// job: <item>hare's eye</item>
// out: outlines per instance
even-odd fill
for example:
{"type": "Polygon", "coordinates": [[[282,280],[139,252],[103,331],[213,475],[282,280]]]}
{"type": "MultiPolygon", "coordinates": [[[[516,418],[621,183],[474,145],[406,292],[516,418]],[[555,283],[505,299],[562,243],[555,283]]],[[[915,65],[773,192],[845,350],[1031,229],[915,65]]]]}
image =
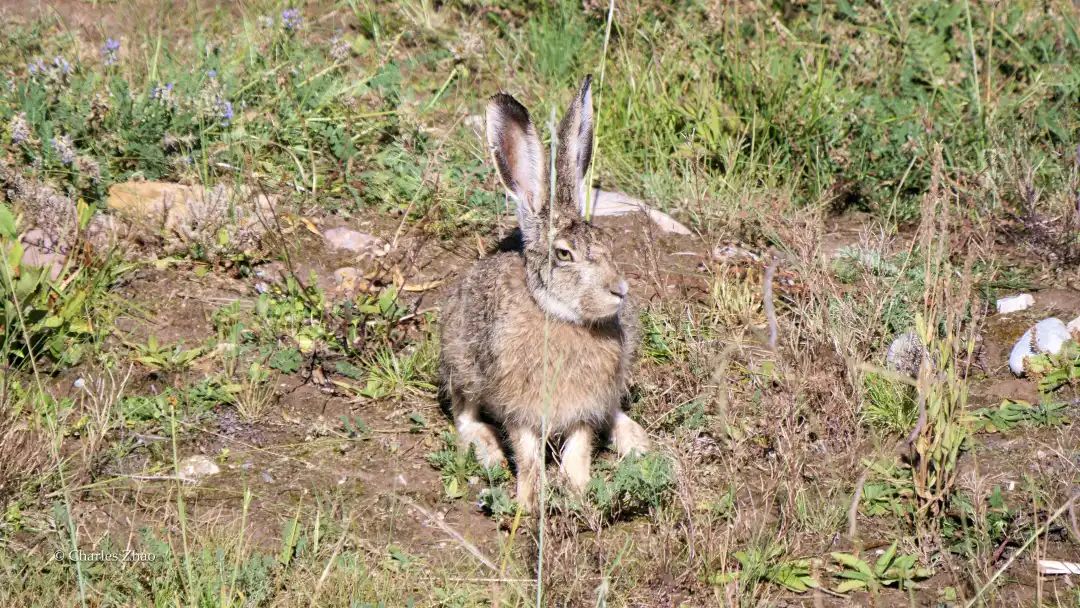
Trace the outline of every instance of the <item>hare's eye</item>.
{"type": "Polygon", "coordinates": [[[557,261],[566,262],[572,261],[573,257],[571,252],[567,249],[561,248],[556,248],[555,252],[557,261]]]}

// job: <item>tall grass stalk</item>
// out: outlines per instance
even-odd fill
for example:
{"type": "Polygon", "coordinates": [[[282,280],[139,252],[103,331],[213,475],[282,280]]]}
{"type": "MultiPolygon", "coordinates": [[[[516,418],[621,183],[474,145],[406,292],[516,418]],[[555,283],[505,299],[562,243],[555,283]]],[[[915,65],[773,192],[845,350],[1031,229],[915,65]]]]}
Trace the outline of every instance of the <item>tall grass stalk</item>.
{"type": "MultiPolygon", "coordinates": [[[[556,382],[557,372],[550,369],[549,345],[551,319],[545,315],[542,362],[549,388],[545,393],[544,411],[541,417],[541,424],[539,487],[538,515],[539,519],[538,542],[537,588],[535,598],[536,608],[542,607],[543,585],[544,548],[546,519],[546,448],[548,441],[548,425],[549,413],[552,405],[551,394],[556,382]]],[[[550,138],[548,185],[549,189],[548,214],[549,222],[547,234],[548,253],[546,271],[550,277],[554,262],[554,251],[553,247],[556,181],[556,155],[558,143],[558,137],[556,117],[556,108],[552,106],[549,114],[548,127],[550,138]]]]}
{"type": "Polygon", "coordinates": [[[196,606],[196,594],[194,590],[194,572],[190,557],[187,526],[186,507],[183,495],[183,480],[180,475],[177,424],[174,400],[168,400],[170,408],[170,427],[171,443],[174,466],[174,472],[177,495],[177,504],[178,516],[181,532],[181,536],[184,553],[183,557],[186,576],[186,583],[189,605],[196,606]]]}
{"type": "MultiPolygon", "coordinates": [[[[0,246],[0,255],[4,256],[0,265],[4,272],[4,289],[11,297],[18,317],[19,331],[23,334],[39,400],[47,395],[41,377],[41,373],[33,351],[33,345],[16,289],[6,246],[0,246]]],[[[45,416],[51,437],[49,444],[50,453],[55,463],[60,484],[66,515],[69,539],[73,550],[78,551],[78,540],[76,527],[73,519],[72,502],[68,482],[64,472],[63,460],[60,454],[60,444],[63,437],[54,414],[50,414],[45,416]]],[[[83,608],[87,607],[86,594],[86,583],[80,560],[74,560],[79,592],[80,604],[83,608]]]]}
{"type": "Polygon", "coordinates": [[[921,247],[925,260],[924,312],[916,314],[916,328],[925,350],[917,380],[919,417],[909,439],[912,450],[911,468],[915,494],[915,521],[922,541],[937,542],[941,516],[952,494],[956,479],[959,454],[969,431],[963,420],[968,396],[967,376],[973,356],[977,324],[976,311],[969,309],[973,287],[972,257],[968,256],[962,269],[954,268],[948,259],[948,225],[952,207],[943,183],[942,149],[939,145],[935,150],[930,188],[922,205],[921,247]]]}
{"type": "Polygon", "coordinates": [[[592,184],[593,172],[599,160],[596,154],[598,147],[601,107],[601,100],[606,68],[606,60],[613,20],[614,6],[614,0],[610,0],[608,9],[598,82],[596,94],[596,102],[593,110],[594,120],[593,129],[591,162],[585,180],[585,187],[584,216],[587,222],[591,220],[592,212],[592,195],[593,189],[592,184]]]}

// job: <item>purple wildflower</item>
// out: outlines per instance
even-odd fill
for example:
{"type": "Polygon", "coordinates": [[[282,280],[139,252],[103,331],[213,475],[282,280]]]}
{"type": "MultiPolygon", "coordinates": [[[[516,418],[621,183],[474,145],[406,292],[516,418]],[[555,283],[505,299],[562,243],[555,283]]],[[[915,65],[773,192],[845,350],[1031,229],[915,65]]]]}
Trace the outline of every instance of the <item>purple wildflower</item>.
{"type": "Polygon", "coordinates": [[[172,99],[172,91],[175,84],[170,82],[163,85],[156,85],[151,92],[151,99],[159,101],[163,103],[169,103],[172,99]]]}
{"type": "Polygon", "coordinates": [[[30,130],[27,122],[25,113],[18,113],[12,117],[9,124],[12,143],[18,145],[28,141],[30,138],[30,130]]]}
{"type": "Polygon", "coordinates": [[[303,18],[298,9],[294,8],[285,9],[281,14],[281,22],[286,31],[291,33],[297,31],[302,26],[303,18]]]}
{"type": "Polygon", "coordinates": [[[211,69],[207,71],[207,76],[211,79],[216,79],[218,75],[218,73],[216,69],[211,69]]]}
{"type": "Polygon", "coordinates": [[[51,143],[62,163],[71,166],[76,160],[76,154],[73,143],[68,135],[63,135],[57,138],[53,138],[51,143]]]}
{"type": "Polygon", "coordinates": [[[331,46],[329,52],[330,57],[336,61],[340,62],[345,60],[351,55],[351,45],[339,34],[330,39],[331,46]]]}
{"type": "Polygon", "coordinates": [[[66,75],[70,74],[72,67],[70,63],[62,56],[55,56],[53,60],[53,67],[62,75],[66,75]]]}
{"type": "Polygon", "coordinates": [[[233,104],[228,100],[219,97],[216,104],[216,108],[220,117],[222,126],[229,126],[234,116],[233,104]]]}
{"type": "Polygon", "coordinates": [[[39,58],[28,64],[28,70],[29,74],[34,75],[45,74],[48,68],[45,64],[42,59],[39,58]]]}
{"type": "Polygon", "coordinates": [[[121,45],[119,41],[110,37],[105,42],[101,50],[104,65],[109,66],[116,64],[119,58],[119,52],[121,45]]]}

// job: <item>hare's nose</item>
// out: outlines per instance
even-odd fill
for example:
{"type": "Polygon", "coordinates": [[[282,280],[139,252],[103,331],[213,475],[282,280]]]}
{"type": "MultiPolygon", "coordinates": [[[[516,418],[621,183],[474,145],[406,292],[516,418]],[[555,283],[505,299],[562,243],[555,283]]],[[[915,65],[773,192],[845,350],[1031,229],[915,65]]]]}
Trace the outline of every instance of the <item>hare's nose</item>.
{"type": "Polygon", "coordinates": [[[624,279],[620,279],[617,283],[613,284],[609,289],[611,294],[621,298],[625,298],[628,292],[628,282],[624,279]]]}

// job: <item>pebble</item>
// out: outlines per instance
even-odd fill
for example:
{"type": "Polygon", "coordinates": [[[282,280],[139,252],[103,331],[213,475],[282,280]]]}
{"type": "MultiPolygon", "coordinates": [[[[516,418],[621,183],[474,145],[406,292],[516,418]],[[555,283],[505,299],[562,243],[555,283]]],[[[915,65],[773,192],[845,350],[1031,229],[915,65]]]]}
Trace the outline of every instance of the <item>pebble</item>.
{"type": "Polygon", "coordinates": [[[1021,294],[1013,296],[998,299],[996,304],[998,314],[1006,314],[1021,311],[1031,307],[1034,303],[1034,297],[1030,294],[1021,294]]]}
{"type": "Polygon", "coordinates": [[[203,455],[195,455],[184,458],[177,464],[178,476],[185,481],[196,482],[207,477],[220,473],[220,467],[209,458],[203,455]]]}
{"type": "Polygon", "coordinates": [[[1072,337],[1064,322],[1054,316],[1038,322],[1035,326],[1026,331],[1010,352],[1009,361],[1010,370],[1017,376],[1024,376],[1024,362],[1028,357],[1042,353],[1056,354],[1061,350],[1064,343],[1072,337]]]}
{"type": "Polygon", "coordinates": [[[324,238],[331,247],[358,253],[371,253],[377,255],[382,255],[386,253],[386,246],[382,240],[372,235],[347,228],[339,227],[326,230],[323,234],[324,238]]]}

